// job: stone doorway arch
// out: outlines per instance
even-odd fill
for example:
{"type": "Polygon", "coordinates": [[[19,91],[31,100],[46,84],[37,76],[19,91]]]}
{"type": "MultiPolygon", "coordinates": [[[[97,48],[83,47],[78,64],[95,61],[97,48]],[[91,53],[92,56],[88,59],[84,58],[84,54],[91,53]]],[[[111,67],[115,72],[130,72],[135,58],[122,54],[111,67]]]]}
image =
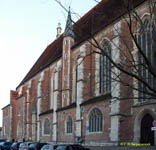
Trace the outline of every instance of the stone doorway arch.
{"type": "MultiPolygon", "coordinates": [[[[151,126],[149,125],[152,120],[156,120],[156,113],[150,109],[142,109],[137,115],[135,119],[134,126],[134,137],[133,141],[137,143],[138,143],[142,142],[142,144],[144,140],[141,136],[141,131],[143,130],[148,126],[151,126]],[[143,124],[143,122],[144,122],[147,121],[147,124],[143,124]],[[149,116],[151,120],[148,122],[149,119],[148,118],[149,116]],[[144,129],[140,129],[143,128],[144,128],[144,129]]],[[[154,133],[153,136],[154,136],[153,143],[150,144],[156,145],[156,133],[154,133]]],[[[145,131],[146,133],[149,131],[145,131]]],[[[147,127],[149,128],[151,127],[147,127]]],[[[150,129],[146,129],[148,130],[150,129]]],[[[144,134],[143,132],[142,134],[144,134]]]]}
{"type": "Polygon", "coordinates": [[[151,130],[152,125],[153,127],[152,123],[154,120],[154,118],[148,113],[145,115],[144,116],[141,121],[141,130],[140,134],[141,132],[140,137],[140,143],[151,143],[149,144],[154,145],[154,131],[151,130]]]}

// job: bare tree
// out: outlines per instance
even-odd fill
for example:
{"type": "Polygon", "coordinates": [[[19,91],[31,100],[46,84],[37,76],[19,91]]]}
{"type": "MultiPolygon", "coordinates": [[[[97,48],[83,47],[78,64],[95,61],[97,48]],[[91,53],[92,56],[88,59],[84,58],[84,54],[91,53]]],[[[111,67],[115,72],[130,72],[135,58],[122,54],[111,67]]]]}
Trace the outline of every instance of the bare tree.
{"type": "MultiPolygon", "coordinates": [[[[101,81],[97,81],[97,83],[91,83],[94,77],[96,76],[92,75],[92,70],[97,69],[95,66],[91,66],[92,68],[90,77],[86,78],[86,82],[90,82],[90,84],[85,84],[92,87],[92,84],[105,84],[101,86],[107,87],[110,82],[109,81],[116,83],[120,83],[123,89],[129,89],[129,96],[125,95],[121,96],[120,99],[137,99],[140,101],[145,101],[147,100],[152,101],[156,99],[156,58],[155,60],[156,52],[156,33],[155,29],[156,25],[156,0],[143,0],[139,2],[134,0],[120,0],[121,6],[118,6],[119,10],[114,13],[120,13],[119,20],[120,27],[112,21],[112,28],[115,34],[109,39],[111,50],[113,46],[116,52],[110,55],[110,50],[104,45],[107,43],[101,43],[97,35],[98,31],[96,31],[91,26],[91,30],[84,30],[85,23],[88,24],[93,23],[97,13],[101,18],[106,19],[111,10],[107,10],[108,12],[94,9],[94,17],[92,17],[93,22],[85,22],[81,24],[73,21],[75,28],[79,29],[86,36],[86,40],[90,43],[90,52],[84,56],[82,56],[82,62],[89,57],[91,58],[99,53],[99,58],[103,60],[106,58],[107,63],[111,63],[104,67],[108,70],[104,70],[99,67],[99,74],[100,76],[100,71],[104,71],[102,75],[106,78],[101,81]],[[138,5],[145,3],[146,11],[148,11],[148,15],[143,18],[142,17],[139,11],[138,5]],[[118,37],[120,41],[120,46],[113,40],[118,37]],[[115,59],[116,55],[118,55],[119,59],[115,59]],[[111,74],[107,73],[111,71],[111,74]]],[[[61,1],[55,0],[65,11],[69,11],[62,5],[61,1]]],[[[115,86],[111,89],[117,90],[115,86]]],[[[112,2],[116,0],[110,0],[112,2]]],[[[119,97],[113,97],[117,99],[119,97]]],[[[98,3],[102,2],[96,1],[98,3]]],[[[89,90],[92,91],[92,89],[89,90]]]]}

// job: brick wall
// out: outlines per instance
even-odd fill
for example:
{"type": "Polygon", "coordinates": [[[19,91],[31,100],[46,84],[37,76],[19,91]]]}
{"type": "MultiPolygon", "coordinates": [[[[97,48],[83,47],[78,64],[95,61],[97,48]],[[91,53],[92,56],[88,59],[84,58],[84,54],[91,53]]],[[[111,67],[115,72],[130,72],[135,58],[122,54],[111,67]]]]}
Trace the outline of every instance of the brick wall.
{"type": "Polygon", "coordinates": [[[11,106],[9,105],[7,106],[6,107],[2,109],[3,113],[3,123],[2,121],[3,125],[3,126],[1,138],[7,139],[10,140],[11,136],[10,130],[11,124],[11,118],[10,114],[11,106]]]}
{"type": "Polygon", "coordinates": [[[76,116],[75,108],[72,108],[64,111],[63,110],[58,112],[57,114],[58,116],[58,125],[57,123],[58,127],[58,142],[63,143],[74,143],[75,133],[76,126],[75,122],[76,120],[75,116],[76,116]],[[67,120],[70,115],[72,118],[72,133],[67,133],[66,125],[67,121],[67,120]]]}
{"type": "Polygon", "coordinates": [[[109,138],[110,130],[110,116],[108,115],[110,112],[109,99],[106,99],[106,100],[92,104],[90,104],[82,106],[83,107],[82,116],[83,120],[82,118],[82,135],[84,142],[84,144],[88,144],[97,143],[95,142],[100,143],[105,143],[110,142],[110,136],[109,138]],[[98,108],[102,113],[103,117],[103,125],[102,132],[96,133],[90,133],[87,128],[88,126],[89,121],[89,117],[90,113],[94,108],[98,108]]]}

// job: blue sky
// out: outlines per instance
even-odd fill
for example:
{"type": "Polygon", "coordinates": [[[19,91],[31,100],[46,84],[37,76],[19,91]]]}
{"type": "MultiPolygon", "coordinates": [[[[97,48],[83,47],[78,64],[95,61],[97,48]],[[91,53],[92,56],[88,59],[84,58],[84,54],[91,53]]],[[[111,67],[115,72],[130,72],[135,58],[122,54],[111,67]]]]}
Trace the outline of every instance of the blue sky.
{"type": "MultiPolygon", "coordinates": [[[[0,0],[0,70],[1,68],[0,77],[0,84],[1,82],[0,91],[1,94],[0,99],[0,109],[10,103],[10,90],[15,90],[16,88],[44,50],[56,37],[56,29],[59,21],[64,32],[67,14],[54,0],[0,0]]],[[[81,16],[82,16],[97,3],[93,0],[61,0],[64,5],[67,9],[70,5],[72,10],[73,10],[81,16]]],[[[2,124],[2,113],[0,110],[0,127],[2,124]]],[[[75,22],[78,18],[73,15],[75,22]]]]}

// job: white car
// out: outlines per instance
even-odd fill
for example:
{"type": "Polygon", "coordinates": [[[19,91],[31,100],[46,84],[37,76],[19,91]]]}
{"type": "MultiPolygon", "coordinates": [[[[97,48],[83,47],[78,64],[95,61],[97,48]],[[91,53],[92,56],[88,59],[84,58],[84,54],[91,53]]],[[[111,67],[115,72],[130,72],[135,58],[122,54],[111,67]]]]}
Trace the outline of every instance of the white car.
{"type": "Polygon", "coordinates": [[[41,149],[42,150],[55,150],[57,147],[57,145],[53,144],[46,144],[48,145],[44,145],[41,149]]]}
{"type": "Polygon", "coordinates": [[[19,150],[28,150],[28,146],[34,142],[24,142],[19,145],[19,150]]]}

